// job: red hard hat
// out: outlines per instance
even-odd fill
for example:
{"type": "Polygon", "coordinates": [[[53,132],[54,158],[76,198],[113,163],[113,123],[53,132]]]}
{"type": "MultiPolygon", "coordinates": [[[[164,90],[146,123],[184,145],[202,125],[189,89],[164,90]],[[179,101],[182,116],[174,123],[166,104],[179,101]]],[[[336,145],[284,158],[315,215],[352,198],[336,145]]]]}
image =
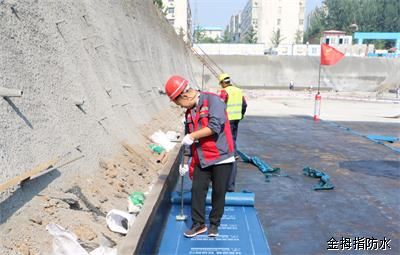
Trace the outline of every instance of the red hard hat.
{"type": "Polygon", "coordinates": [[[182,92],[185,89],[189,82],[184,78],[180,76],[176,75],[174,75],[169,78],[165,85],[165,89],[166,93],[169,97],[171,100],[175,100],[182,92]]]}

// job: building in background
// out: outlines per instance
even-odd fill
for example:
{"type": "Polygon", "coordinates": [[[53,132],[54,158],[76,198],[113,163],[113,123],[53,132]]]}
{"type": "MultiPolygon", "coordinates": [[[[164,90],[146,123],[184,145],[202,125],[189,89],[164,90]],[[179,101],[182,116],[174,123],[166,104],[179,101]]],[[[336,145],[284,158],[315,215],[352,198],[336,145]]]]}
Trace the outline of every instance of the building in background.
{"type": "Polygon", "coordinates": [[[327,31],[323,31],[323,35],[320,41],[320,43],[324,43],[332,46],[341,45],[352,45],[352,36],[350,35],[346,35],[346,31],[328,30],[327,31]]]}
{"type": "Polygon", "coordinates": [[[186,42],[192,41],[192,18],[190,5],[188,0],[163,0],[164,10],[166,17],[169,22],[175,29],[176,33],[182,37],[186,42]]]}
{"type": "Polygon", "coordinates": [[[239,12],[238,14],[231,16],[230,22],[226,29],[228,34],[229,40],[230,42],[234,43],[238,43],[240,42],[241,32],[240,27],[241,19],[241,15],[239,12]]]}
{"type": "Polygon", "coordinates": [[[245,43],[250,35],[254,32],[258,43],[264,43],[267,48],[273,48],[282,43],[285,44],[289,44],[302,43],[304,31],[305,5],[305,0],[249,0],[240,15],[240,41],[245,43]]]}
{"type": "Polygon", "coordinates": [[[259,1],[255,0],[249,0],[244,8],[241,12],[240,16],[241,18],[239,26],[241,31],[240,42],[245,42],[251,31],[252,29],[257,35],[257,42],[265,43],[258,37],[258,30],[259,32],[258,25],[258,7],[259,1]]]}
{"type": "Polygon", "coordinates": [[[219,27],[214,27],[208,26],[210,27],[201,27],[201,29],[204,35],[204,37],[210,38],[217,41],[221,41],[223,37],[223,28],[219,27]]]}
{"type": "Polygon", "coordinates": [[[194,29],[193,43],[219,43],[223,41],[224,32],[223,28],[219,27],[214,27],[210,26],[206,27],[199,26],[195,28],[194,29]]]}

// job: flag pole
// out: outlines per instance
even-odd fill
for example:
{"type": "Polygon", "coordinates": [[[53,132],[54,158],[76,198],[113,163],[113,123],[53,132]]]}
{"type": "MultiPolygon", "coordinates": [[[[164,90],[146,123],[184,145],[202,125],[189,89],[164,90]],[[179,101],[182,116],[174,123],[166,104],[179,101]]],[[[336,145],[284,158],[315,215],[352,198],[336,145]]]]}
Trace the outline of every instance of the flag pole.
{"type": "Polygon", "coordinates": [[[320,83],[321,69],[321,62],[319,65],[319,72],[318,81],[318,85],[317,94],[320,94],[320,83]]]}
{"type": "Polygon", "coordinates": [[[321,67],[321,61],[319,64],[319,68],[318,83],[317,94],[315,95],[314,112],[314,116],[313,118],[315,122],[319,121],[320,116],[321,100],[320,89],[320,85],[321,67]]]}
{"type": "Polygon", "coordinates": [[[320,83],[322,82],[320,81],[321,75],[321,65],[334,65],[344,57],[343,53],[328,45],[323,43],[322,45],[321,43],[321,57],[319,65],[318,86],[318,88],[317,93],[315,97],[314,114],[314,121],[318,121],[319,120],[321,105],[320,83]]]}

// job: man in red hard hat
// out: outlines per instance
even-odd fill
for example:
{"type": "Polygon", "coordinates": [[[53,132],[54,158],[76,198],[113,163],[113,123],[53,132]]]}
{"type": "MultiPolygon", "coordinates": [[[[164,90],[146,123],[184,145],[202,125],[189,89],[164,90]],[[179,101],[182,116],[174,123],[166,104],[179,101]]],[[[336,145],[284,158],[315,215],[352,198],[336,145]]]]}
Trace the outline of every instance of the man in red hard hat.
{"type": "MultiPolygon", "coordinates": [[[[185,146],[190,146],[191,152],[190,177],[193,179],[192,188],[191,214],[193,226],[183,234],[190,238],[207,231],[205,219],[205,205],[208,188],[210,181],[212,181],[212,209],[209,215],[210,225],[208,229],[208,236],[213,237],[218,236],[218,228],[224,212],[226,187],[232,170],[232,165],[235,160],[234,155],[234,144],[226,111],[226,106],[219,96],[213,93],[201,92],[191,87],[185,78],[176,75],[170,77],[166,83],[165,90],[170,99],[176,104],[186,109],[185,120],[185,129],[187,134],[184,137],[182,143],[185,146]]],[[[180,174],[183,175],[188,171],[188,166],[179,168],[180,174]]]]}

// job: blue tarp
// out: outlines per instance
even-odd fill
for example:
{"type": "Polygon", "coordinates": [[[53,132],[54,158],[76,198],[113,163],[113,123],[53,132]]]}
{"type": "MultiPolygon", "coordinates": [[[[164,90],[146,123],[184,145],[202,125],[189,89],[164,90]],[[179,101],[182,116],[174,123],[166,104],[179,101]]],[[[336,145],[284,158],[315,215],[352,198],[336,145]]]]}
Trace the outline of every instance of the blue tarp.
{"type": "MultiPolygon", "coordinates": [[[[176,215],[180,214],[180,204],[175,204],[179,199],[179,194],[174,193],[172,199],[173,203],[168,218],[161,242],[158,250],[158,254],[163,255],[167,254],[170,255],[174,254],[178,255],[182,254],[201,255],[207,254],[208,255],[255,255],[261,254],[266,255],[271,254],[264,232],[257,216],[257,213],[254,207],[250,205],[250,200],[254,204],[254,193],[236,193],[232,192],[227,194],[227,200],[228,204],[237,204],[234,206],[225,206],[224,214],[222,218],[218,237],[208,237],[207,233],[199,235],[193,238],[186,238],[182,233],[190,228],[192,224],[190,217],[190,196],[184,193],[185,202],[184,209],[184,214],[189,216],[186,221],[176,221],[176,215]],[[244,197],[246,205],[241,205],[237,202],[244,197]]],[[[206,216],[210,211],[212,206],[206,205],[206,216]]]]}
{"type": "Polygon", "coordinates": [[[374,135],[365,135],[357,132],[349,128],[347,128],[336,123],[335,122],[325,121],[325,122],[345,130],[355,135],[366,138],[375,143],[380,144],[398,153],[400,153],[400,149],[389,145],[383,142],[388,142],[393,143],[397,141],[399,141],[400,138],[388,136],[374,135]]]}
{"type": "Polygon", "coordinates": [[[262,173],[273,172],[279,170],[278,168],[273,168],[270,166],[265,162],[263,160],[256,156],[251,157],[244,153],[238,150],[237,151],[238,155],[241,157],[244,162],[251,163],[259,168],[259,169],[262,173]]]}
{"type": "Polygon", "coordinates": [[[313,189],[316,190],[330,190],[334,189],[334,185],[330,183],[330,176],[323,172],[317,169],[314,169],[309,167],[305,167],[304,169],[303,167],[303,173],[308,176],[315,178],[320,178],[320,179],[319,183],[313,186],[313,189]]]}
{"type": "Polygon", "coordinates": [[[399,141],[399,138],[390,136],[374,135],[367,135],[366,137],[371,140],[375,142],[388,142],[393,143],[399,141]]]}

